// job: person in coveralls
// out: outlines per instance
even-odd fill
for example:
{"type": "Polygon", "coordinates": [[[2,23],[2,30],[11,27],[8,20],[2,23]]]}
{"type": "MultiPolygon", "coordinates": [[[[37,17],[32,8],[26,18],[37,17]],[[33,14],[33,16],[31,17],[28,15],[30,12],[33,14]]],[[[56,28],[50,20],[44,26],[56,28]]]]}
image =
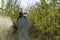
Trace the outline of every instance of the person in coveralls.
{"type": "MultiPolygon", "coordinates": [[[[23,15],[24,13],[22,13],[22,11],[17,14],[19,14],[17,18],[14,23],[14,27],[18,32],[20,35],[18,36],[20,36],[19,40],[28,40],[28,31],[30,27],[30,24],[27,18],[25,18],[27,17],[23,15]]],[[[27,13],[25,13],[25,14],[26,14],[27,13]]]]}

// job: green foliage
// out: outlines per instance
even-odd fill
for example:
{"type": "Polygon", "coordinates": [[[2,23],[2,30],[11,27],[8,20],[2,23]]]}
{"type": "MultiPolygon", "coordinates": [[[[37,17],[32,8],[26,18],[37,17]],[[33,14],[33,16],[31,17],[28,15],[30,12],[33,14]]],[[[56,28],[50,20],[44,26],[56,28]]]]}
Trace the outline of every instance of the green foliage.
{"type": "Polygon", "coordinates": [[[60,36],[56,36],[56,40],[60,40],[60,36]]]}
{"type": "MultiPolygon", "coordinates": [[[[60,7],[58,6],[57,8],[56,5],[58,5],[56,1],[57,0],[51,0],[50,4],[46,4],[45,0],[41,0],[41,4],[39,5],[37,5],[36,9],[35,7],[31,8],[28,12],[28,16],[27,16],[30,22],[31,27],[30,28],[29,32],[30,40],[60,40],[60,7]]],[[[19,9],[18,5],[14,6],[16,5],[12,6],[14,7],[13,9],[10,1],[9,1],[6,6],[8,8],[5,9],[1,9],[5,11],[5,14],[4,15],[10,16],[13,21],[14,21],[18,14],[17,14],[19,10],[19,9]]],[[[15,36],[17,39],[16,35],[18,35],[16,34],[13,35],[12,33],[12,37],[14,37],[14,35],[15,35],[15,36]]],[[[13,38],[10,39],[14,40],[15,39],[13,38]]]]}
{"type": "Polygon", "coordinates": [[[30,10],[28,16],[29,19],[31,24],[30,37],[34,37],[35,38],[36,36],[36,39],[39,35],[40,37],[39,36],[40,40],[55,40],[55,36],[60,35],[59,33],[60,33],[59,31],[60,29],[59,30],[60,26],[60,21],[59,23],[60,18],[59,14],[60,14],[58,10],[57,8],[56,10],[56,1],[55,0],[51,0],[51,3],[50,4],[46,4],[45,0],[41,0],[41,5],[38,5],[38,7],[30,10]],[[38,31],[37,32],[37,30],[38,30],[38,31]],[[35,34],[35,35],[34,36],[34,34],[35,34]]]}

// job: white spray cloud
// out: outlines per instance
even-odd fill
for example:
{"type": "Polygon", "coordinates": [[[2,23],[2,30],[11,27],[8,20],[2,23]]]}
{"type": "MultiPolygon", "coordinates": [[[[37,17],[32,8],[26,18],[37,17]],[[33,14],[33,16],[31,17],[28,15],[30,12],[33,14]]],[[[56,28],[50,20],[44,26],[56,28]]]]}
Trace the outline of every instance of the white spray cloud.
{"type": "Polygon", "coordinates": [[[8,38],[9,32],[10,34],[9,30],[11,30],[13,23],[11,19],[9,18],[11,17],[3,16],[0,15],[0,40],[7,40],[8,38]]]}
{"type": "Polygon", "coordinates": [[[9,30],[9,29],[13,24],[12,20],[8,17],[2,16],[0,16],[0,29],[9,30]]]}

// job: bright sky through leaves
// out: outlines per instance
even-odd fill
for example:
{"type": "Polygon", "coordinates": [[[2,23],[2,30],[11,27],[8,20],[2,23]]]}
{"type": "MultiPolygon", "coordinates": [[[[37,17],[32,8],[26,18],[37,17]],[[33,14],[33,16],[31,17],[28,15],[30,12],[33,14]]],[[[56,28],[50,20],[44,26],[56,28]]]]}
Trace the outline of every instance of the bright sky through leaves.
{"type": "MultiPolygon", "coordinates": [[[[30,7],[34,6],[35,4],[40,2],[40,0],[18,0],[17,3],[22,9],[27,11],[30,7]],[[28,7],[29,7],[29,8],[28,9],[28,7]]],[[[4,8],[7,2],[7,0],[4,0],[4,8]]],[[[2,5],[2,4],[1,0],[0,1],[0,9],[2,5]]],[[[13,0],[13,5],[15,1],[16,0],[13,0]]]]}
{"type": "Polygon", "coordinates": [[[35,4],[40,2],[40,0],[18,0],[17,4],[24,10],[22,11],[26,11],[31,7],[35,5],[37,5],[35,4]]]}

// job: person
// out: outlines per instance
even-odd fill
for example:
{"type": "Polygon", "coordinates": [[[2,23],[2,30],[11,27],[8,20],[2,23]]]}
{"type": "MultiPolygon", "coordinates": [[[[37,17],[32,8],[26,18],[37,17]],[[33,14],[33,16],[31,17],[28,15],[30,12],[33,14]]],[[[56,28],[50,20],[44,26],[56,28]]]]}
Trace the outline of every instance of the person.
{"type": "Polygon", "coordinates": [[[14,23],[15,27],[20,35],[18,36],[20,36],[19,40],[28,40],[28,31],[30,27],[30,24],[27,18],[26,19],[26,15],[25,17],[22,12],[19,12],[19,14],[17,18],[14,23]]]}

